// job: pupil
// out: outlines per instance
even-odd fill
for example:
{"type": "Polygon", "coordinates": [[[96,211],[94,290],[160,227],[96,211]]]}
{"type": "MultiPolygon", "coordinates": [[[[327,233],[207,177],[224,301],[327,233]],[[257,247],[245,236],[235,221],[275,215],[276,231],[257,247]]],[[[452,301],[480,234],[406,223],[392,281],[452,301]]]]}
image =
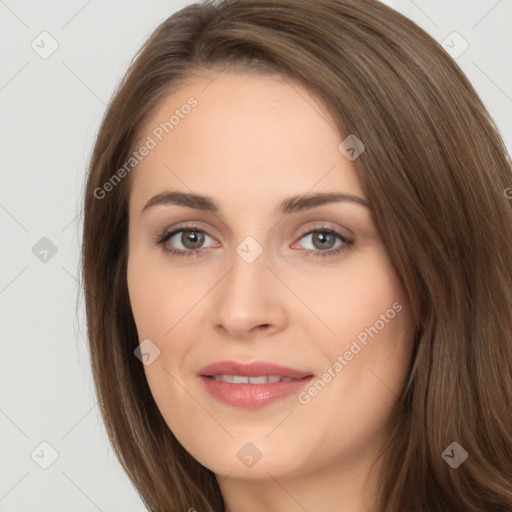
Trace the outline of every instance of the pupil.
{"type": "Polygon", "coordinates": [[[182,242],[185,247],[189,249],[195,249],[200,248],[204,241],[204,234],[196,231],[184,231],[182,235],[182,242]]]}
{"type": "Polygon", "coordinates": [[[329,249],[333,247],[335,243],[335,238],[333,234],[328,232],[318,232],[313,234],[313,243],[317,249],[329,249]]]}

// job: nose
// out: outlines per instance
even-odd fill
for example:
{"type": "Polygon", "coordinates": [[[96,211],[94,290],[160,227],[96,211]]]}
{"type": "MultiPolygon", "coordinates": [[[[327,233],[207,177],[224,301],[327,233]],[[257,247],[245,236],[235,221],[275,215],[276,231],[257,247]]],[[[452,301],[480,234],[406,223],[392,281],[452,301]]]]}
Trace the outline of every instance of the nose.
{"type": "Polygon", "coordinates": [[[288,320],[285,304],[285,291],[283,286],[268,266],[269,262],[264,251],[256,261],[249,263],[235,253],[232,259],[232,268],[215,288],[212,295],[213,320],[215,329],[225,336],[238,340],[247,340],[264,333],[268,335],[281,331],[285,328],[288,320]]]}

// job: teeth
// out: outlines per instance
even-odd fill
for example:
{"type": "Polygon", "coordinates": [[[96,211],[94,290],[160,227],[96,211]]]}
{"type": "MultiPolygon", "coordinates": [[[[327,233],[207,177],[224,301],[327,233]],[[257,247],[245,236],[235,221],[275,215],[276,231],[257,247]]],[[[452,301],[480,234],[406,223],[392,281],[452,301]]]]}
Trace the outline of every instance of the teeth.
{"type": "Polygon", "coordinates": [[[215,375],[214,380],[218,381],[222,381],[235,384],[261,384],[281,382],[292,382],[298,380],[292,378],[276,376],[262,376],[252,377],[233,375],[215,375]]]}
{"type": "Polygon", "coordinates": [[[231,383],[233,382],[233,376],[229,375],[216,375],[214,376],[215,380],[220,381],[220,380],[231,383]]]}

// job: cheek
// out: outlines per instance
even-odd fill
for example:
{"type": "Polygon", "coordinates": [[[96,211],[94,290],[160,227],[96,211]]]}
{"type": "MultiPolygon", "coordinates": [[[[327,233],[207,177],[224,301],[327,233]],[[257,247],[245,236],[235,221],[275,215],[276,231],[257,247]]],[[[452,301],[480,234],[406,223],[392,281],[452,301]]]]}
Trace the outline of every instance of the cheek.
{"type": "MultiPolygon", "coordinates": [[[[156,346],[154,362],[144,367],[147,379],[157,403],[162,404],[172,395],[179,393],[179,386],[172,377],[181,375],[188,355],[195,348],[190,339],[198,325],[197,315],[200,310],[199,303],[211,286],[205,276],[197,276],[197,279],[191,279],[190,275],[170,270],[163,258],[155,258],[152,262],[146,255],[138,254],[136,249],[130,254],[127,271],[127,280],[130,301],[140,343],[148,338],[156,346]]],[[[166,407],[174,408],[172,400],[166,407]]]]}
{"type": "Polygon", "coordinates": [[[313,279],[309,276],[295,275],[295,291],[305,298],[308,305],[331,331],[331,340],[327,335],[328,346],[333,347],[337,350],[348,349],[351,341],[358,338],[363,342],[371,336],[370,332],[385,332],[389,335],[395,336],[409,325],[404,317],[408,317],[407,302],[401,283],[383,248],[377,246],[353,255],[346,265],[313,279]]]}
{"type": "Polygon", "coordinates": [[[383,250],[372,252],[372,259],[361,257],[351,270],[350,275],[332,281],[330,285],[329,302],[323,307],[325,323],[329,325],[336,335],[329,344],[325,345],[325,352],[332,363],[342,358],[343,369],[340,374],[345,376],[337,381],[355,399],[355,403],[366,404],[380,400],[390,393],[398,395],[402,389],[408,370],[413,347],[414,326],[408,301],[400,281],[386,254],[383,250]]]}
{"type": "Polygon", "coordinates": [[[128,286],[130,302],[138,333],[139,339],[148,338],[152,339],[160,337],[169,327],[164,314],[167,308],[166,300],[168,300],[157,287],[152,286],[152,277],[145,272],[138,269],[128,273],[128,286]]]}
{"type": "Polygon", "coordinates": [[[139,337],[152,338],[163,340],[170,333],[172,329],[187,313],[193,306],[195,297],[200,292],[191,281],[183,282],[176,272],[170,272],[166,265],[162,263],[161,258],[146,258],[135,249],[128,258],[127,281],[130,302],[138,332],[139,337]]]}
{"type": "Polygon", "coordinates": [[[195,297],[198,291],[186,286],[177,279],[175,273],[170,274],[161,264],[148,264],[148,257],[141,257],[135,249],[128,259],[127,280],[130,302],[138,333],[139,341],[149,339],[158,349],[152,349],[152,362],[143,368],[152,394],[158,407],[173,431],[180,426],[180,421],[177,426],[171,421],[196,412],[190,402],[190,398],[177,381],[181,381],[181,364],[190,349],[182,328],[186,323],[187,313],[197,301],[195,297]]]}

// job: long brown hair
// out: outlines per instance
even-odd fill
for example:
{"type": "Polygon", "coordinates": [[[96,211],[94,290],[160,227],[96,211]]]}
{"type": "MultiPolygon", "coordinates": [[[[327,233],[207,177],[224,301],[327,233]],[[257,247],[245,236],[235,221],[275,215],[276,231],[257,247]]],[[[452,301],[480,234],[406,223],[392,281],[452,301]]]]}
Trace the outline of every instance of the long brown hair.
{"type": "Polygon", "coordinates": [[[354,133],[367,147],[355,163],[381,236],[408,296],[418,327],[408,382],[397,403],[395,429],[388,446],[380,496],[383,512],[512,511],[512,218],[512,206],[504,190],[512,186],[512,164],[499,132],[467,78],[439,44],[410,20],[375,0],[222,0],[190,5],[169,17],[152,34],[128,70],[107,110],[93,152],[85,191],[82,266],[91,361],[100,407],[111,443],[124,468],[150,511],[224,511],[222,496],[214,474],[189,455],[172,434],[154,402],[140,361],[133,354],[139,343],[126,283],[129,175],[100,192],[129,158],[144,119],[163,97],[197,71],[230,69],[275,72],[306,88],[328,106],[340,132],[340,141],[354,133]],[[456,470],[441,454],[455,441],[469,456],[456,470]]]}

